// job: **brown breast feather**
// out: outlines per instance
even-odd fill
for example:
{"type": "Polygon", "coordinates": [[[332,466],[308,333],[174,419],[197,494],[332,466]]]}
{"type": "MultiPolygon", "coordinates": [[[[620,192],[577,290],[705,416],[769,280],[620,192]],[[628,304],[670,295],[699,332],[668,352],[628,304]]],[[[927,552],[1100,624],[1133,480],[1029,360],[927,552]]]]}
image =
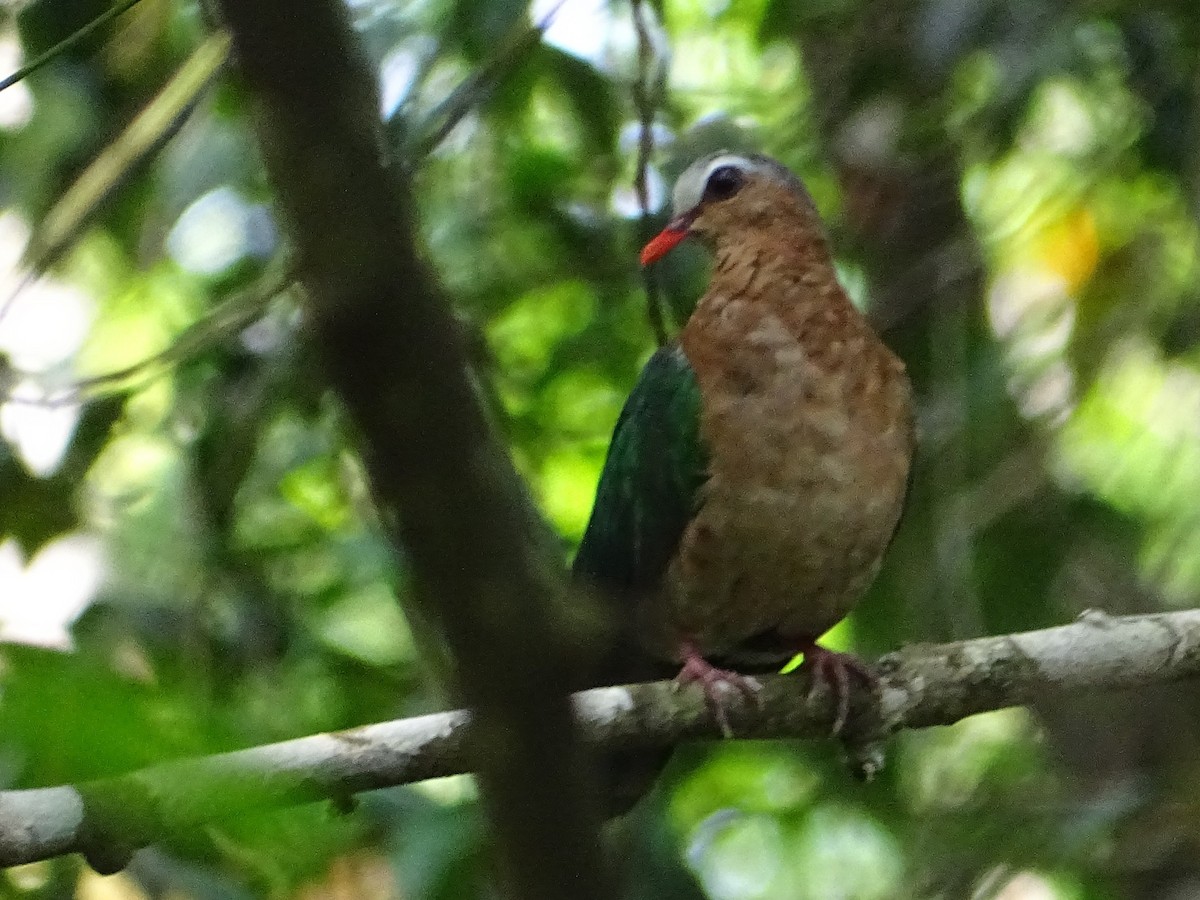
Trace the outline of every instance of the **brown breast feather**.
{"type": "Polygon", "coordinates": [[[749,638],[778,640],[782,657],[792,639],[815,638],[846,615],[874,577],[901,512],[914,445],[911,389],[902,363],[885,347],[840,288],[822,241],[787,244],[767,234],[717,249],[713,281],[681,335],[682,345],[696,373],[703,397],[702,433],[712,458],[700,508],[685,532],[669,573],[651,630],[660,655],[674,656],[680,640],[691,640],[706,655],[729,654],[749,638]]]}

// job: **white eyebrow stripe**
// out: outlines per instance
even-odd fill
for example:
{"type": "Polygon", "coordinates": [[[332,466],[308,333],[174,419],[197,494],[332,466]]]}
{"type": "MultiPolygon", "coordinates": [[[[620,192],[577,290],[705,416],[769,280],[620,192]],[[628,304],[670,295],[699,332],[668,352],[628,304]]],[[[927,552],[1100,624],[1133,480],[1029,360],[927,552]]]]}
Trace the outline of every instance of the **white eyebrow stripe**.
{"type": "Polygon", "coordinates": [[[694,208],[700,203],[705,186],[711,173],[722,166],[731,166],[745,173],[755,172],[758,168],[752,160],[737,154],[727,153],[694,163],[679,176],[674,189],[672,206],[674,215],[678,215],[694,208]]]}

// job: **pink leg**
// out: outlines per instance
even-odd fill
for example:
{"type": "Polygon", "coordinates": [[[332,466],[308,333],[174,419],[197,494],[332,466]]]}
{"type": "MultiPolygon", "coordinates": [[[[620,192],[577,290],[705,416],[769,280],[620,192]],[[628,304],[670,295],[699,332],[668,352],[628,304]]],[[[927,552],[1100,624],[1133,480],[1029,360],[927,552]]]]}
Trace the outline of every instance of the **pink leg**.
{"type": "Polygon", "coordinates": [[[698,684],[703,692],[706,706],[717,723],[726,739],[734,736],[728,721],[727,704],[731,689],[741,694],[744,699],[757,703],[761,685],[756,679],[733,671],[718,668],[709,663],[691,642],[681,642],[680,649],[683,665],[675,680],[678,685],[698,684]]]}
{"type": "Polygon", "coordinates": [[[813,639],[807,638],[800,642],[797,649],[805,654],[803,666],[809,669],[815,689],[817,681],[823,681],[832,692],[836,701],[836,715],[832,729],[835,736],[842,732],[849,714],[851,691],[851,676],[857,677],[864,685],[873,689],[880,679],[869,666],[853,655],[829,650],[819,645],[813,639]]]}

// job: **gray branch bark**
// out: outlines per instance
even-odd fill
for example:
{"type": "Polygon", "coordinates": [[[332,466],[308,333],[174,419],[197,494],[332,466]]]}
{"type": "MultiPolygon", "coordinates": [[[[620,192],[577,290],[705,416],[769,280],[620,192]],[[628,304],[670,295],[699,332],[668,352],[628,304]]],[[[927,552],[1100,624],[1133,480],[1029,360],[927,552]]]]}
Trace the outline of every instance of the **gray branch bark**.
{"type": "MultiPolygon", "coordinates": [[[[0,867],[78,851],[95,860],[121,860],[137,847],[241,812],[325,800],[345,804],[355,792],[470,771],[469,712],[458,710],[313,736],[209,757],[168,763],[115,778],[85,784],[0,792],[0,867]]],[[[886,737],[902,729],[951,724],[973,714],[1074,693],[1130,689],[1200,677],[1200,609],[1174,613],[1116,618],[1089,612],[1073,624],[1021,634],[906,648],[879,660],[880,690],[855,697],[847,742],[856,763],[869,767],[877,764],[877,750],[886,737]]],[[[590,746],[608,750],[671,745],[687,739],[718,738],[719,730],[695,689],[675,690],[670,681],[586,690],[573,697],[578,728],[590,746]]],[[[805,675],[764,677],[760,703],[731,709],[730,722],[738,738],[827,738],[835,710],[826,691],[811,692],[805,675]]]]}

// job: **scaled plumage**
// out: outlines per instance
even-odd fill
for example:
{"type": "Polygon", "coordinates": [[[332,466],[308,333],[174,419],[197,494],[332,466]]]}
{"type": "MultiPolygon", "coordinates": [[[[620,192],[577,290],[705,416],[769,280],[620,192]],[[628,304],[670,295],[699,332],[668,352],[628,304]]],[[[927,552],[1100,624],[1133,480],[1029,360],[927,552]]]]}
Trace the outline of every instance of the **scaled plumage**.
{"type": "Polygon", "coordinates": [[[845,714],[848,675],[863,667],[817,646],[814,641],[849,612],[875,576],[902,511],[914,444],[911,388],[902,363],[886,348],[840,287],[816,209],[802,183],[773,159],[724,153],[701,159],[682,174],[675,188],[675,218],[643,252],[643,263],[651,263],[688,235],[701,239],[716,256],[712,280],[676,343],[657,351],[643,371],[618,423],[575,568],[576,574],[619,598],[639,652],[664,664],[682,665],[681,678],[701,682],[711,703],[722,681],[746,687],[734,672],[781,664],[801,650],[839,693],[839,725],[845,714]]]}

